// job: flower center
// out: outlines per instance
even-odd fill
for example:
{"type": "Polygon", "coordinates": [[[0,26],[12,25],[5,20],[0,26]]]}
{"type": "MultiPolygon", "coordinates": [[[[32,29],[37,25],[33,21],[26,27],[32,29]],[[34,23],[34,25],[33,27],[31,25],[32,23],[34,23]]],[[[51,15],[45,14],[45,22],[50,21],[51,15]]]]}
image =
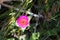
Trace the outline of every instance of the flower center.
{"type": "Polygon", "coordinates": [[[20,24],[22,25],[26,25],[27,23],[25,19],[21,19],[23,20],[20,20],[20,24]]]}

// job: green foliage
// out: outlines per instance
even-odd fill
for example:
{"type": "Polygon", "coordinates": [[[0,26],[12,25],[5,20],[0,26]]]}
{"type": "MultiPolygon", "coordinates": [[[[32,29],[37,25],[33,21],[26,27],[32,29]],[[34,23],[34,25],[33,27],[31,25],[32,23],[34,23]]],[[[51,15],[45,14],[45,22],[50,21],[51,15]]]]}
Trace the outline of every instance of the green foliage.
{"type": "Polygon", "coordinates": [[[52,40],[56,39],[53,36],[55,36],[57,38],[57,40],[60,40],[60,0],[24,0],[24,1],[23,0],[20,0],[19,2],[12,2],[13,6],[16,6],[14,8],[16,8],[17,7],[19,10],[17,11],[13,9],[10,9],[2,13],[1,13],[1,15],[0,15],[1,24],[0,24],[1,28],[0,28],[0,40],[19,40],[21,38],[21,39],[25,39],[25,40],[48,40],[49,39],[49,40],[51,39],[52,40]],[[25,13],[26,15],[28,15],[30,23],[29,26],[26,29],[24,29],[23,30],[20,28],[16,26],[16,20],[20,15],[23,15],[25,13]],[[42,15],[43,17],[41,17],[39,18],[39,17],[36,17],[37,14],[39,16],[42,15]],[[25,35],[24,37],[23,35],[25,35]],[[51,38],[52,36],[53,38],[51,38]],[[32,14],[32,13],[34,13],[32,14]],[[34,15],[32,16],[32,15],[34,15]],[[50,36],[48,37],[48,36],[50,36]],[[30,12],[30,13],[29,12],[30,12]],[[59,36],[58,36],[59,35],[59,36]]]}

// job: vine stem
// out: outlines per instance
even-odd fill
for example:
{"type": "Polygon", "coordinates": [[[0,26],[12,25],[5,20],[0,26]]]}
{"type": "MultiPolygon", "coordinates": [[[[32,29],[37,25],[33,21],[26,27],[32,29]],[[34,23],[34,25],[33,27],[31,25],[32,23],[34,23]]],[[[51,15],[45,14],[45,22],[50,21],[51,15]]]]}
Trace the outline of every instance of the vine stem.
{"type": "Polygon", "coordinates": [[[20,40],[20,29],[19,27],[18,34],[18,40],[20,40]]]}

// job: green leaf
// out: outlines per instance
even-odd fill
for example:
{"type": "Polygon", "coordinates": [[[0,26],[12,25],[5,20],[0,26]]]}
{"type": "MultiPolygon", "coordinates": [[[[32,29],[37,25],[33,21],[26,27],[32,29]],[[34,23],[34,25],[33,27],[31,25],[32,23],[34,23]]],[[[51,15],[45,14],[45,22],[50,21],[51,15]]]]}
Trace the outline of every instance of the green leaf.
{"type": "Polygon", "coordinates": [[[57,33],[56,29],[52,29],[52,30],[47,31],[47,34],[51,36],[52,35],[56,35],[57,33]]]}
{"type": "Polygon", "coordinates": [[[39,32],[35,33],[32,33],[32,35],[30,39],[31,40],[35,40],[39,38],[40,34],[39,32]]]}
{"type": "Polygon", "coordinates": [[[8,38],[10,39],[6,39],[9,40],[16,40],[13,38],[8,38]]]}

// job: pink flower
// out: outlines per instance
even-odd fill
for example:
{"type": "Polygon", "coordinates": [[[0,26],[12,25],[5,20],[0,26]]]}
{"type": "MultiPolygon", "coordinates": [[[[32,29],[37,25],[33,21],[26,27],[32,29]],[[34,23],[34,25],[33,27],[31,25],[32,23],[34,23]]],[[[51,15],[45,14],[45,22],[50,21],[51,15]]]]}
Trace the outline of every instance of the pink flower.
{"type": "Polygon", "coordinates": [[[29,27],[29,21],[28,16],[24,15],[23,15],[19,16],[19,17],[16,21],[16,25],[22,29],[27,27],[28,25],[29,27]]]}

